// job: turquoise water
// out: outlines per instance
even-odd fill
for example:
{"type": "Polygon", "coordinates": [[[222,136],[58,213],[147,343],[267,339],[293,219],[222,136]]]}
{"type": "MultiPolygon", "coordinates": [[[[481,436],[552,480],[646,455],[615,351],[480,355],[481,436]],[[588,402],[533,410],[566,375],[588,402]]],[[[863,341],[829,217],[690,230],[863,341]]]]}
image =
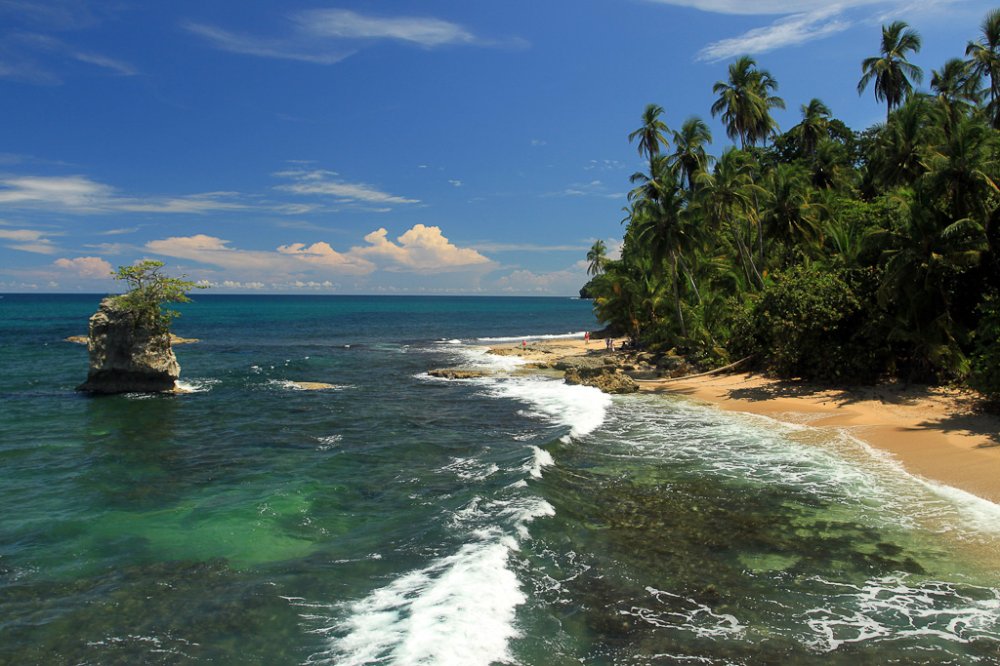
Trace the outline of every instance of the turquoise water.
{"type": "Polygon", "coordinates": [[[61,339],[83,332],[98,296],[4,296],[0,309],[0,664],[779,664],[1000,664],[1000,506],[914,478],[849,436],[722,412],[678,399],[644,396],[614,397],[549,378],[517,374],[516,361],[482,354],[490,339],[575,333],[595,326],[588,303],[566,299],[202,296],[184,308],[174,332],[203,341],[176,349],[189,395],[88,398],[72,391],[86,374],[86,350],[61,339]],[[426,369],[461,364],[496,368],[499,376],[462,382],[432,379],[426,369]],[[296,391],[294,381],[329,382],[330,391],[296,391]]]}

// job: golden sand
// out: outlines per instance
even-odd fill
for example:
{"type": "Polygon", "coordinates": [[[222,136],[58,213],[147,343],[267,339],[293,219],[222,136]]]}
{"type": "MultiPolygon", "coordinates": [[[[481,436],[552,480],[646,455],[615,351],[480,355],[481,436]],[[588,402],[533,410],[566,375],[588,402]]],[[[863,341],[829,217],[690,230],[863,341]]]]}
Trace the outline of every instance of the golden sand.
{"type": "MultiPolygon", "coordinates": [[[[845,431],[875,447],[893,454],[907,470],[928,479],[961,489],[995,503],[1000,503],[1000,417],[977,411],[975,396],[970,393],[948,388],[893,384],[847,389],[834,389],[797,381],[777,380],[746,372],[686,378],[639,381],[641,391],[678,395],[713,404],[727,410],[764,415],[782,421],[845,431]]],[[[500,351],[522,355],[526,360],[550,363],[559,358],[584,354],[607,354],[603,340],[556,340],[529,344],[527,349],[506,347],[500,351]]]]}

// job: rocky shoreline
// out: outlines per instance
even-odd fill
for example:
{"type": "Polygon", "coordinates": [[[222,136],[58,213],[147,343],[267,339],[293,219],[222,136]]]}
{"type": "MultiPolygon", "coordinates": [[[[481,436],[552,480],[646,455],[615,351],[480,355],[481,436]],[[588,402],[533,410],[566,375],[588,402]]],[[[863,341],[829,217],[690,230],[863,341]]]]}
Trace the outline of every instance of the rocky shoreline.
{"type": "MultiPolygon", "coordinates": [[[[698,370],[683,358],[672,354],[656,355],[641,351],[623,350],[618,345],[614,351],[606,348],[603,343],[587,343],[583,339],[548,340],[516,345],[508,345],[489,348],[488,354],[519,357],[525,361],[523,372],[542,371],[560,373],[568,384],[591,386],[612,394],[634,393],[640,390],[639,381],[665,379],[687,376],[698,370]]],[[[448,367],[428,370],[430,376],[446,379],[472,379],[492,375],[495,371],[472,367],[448,367]]]]}

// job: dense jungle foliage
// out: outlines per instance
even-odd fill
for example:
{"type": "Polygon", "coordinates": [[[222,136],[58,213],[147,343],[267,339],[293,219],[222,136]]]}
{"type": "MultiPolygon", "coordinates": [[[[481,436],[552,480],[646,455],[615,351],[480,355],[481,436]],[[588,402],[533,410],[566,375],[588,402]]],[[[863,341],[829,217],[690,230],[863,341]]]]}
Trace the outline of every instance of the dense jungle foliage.
{"type": "Polygon", "coordinates": [[[780,134],[771,112],[784,106],[776,80],[747,56],[730,64],[727,80],[715,83],[712,115],[720,117],[733,144],[713,157],[709,127],[698,116],[686,120],[677,131],[667,128],[660,105],[647,106],[640,127],[629,135],[649,168],[632,176],[621,259],[609,260],[604,242],[597,242],[588,254],[592,279],[585,288],[600,319],[650,349],[675,349],[713,367],[752,355],[754,364],[782,375],[851,383],[893,376],[907,380],[938,382],[966,381],[995,398],[1000,397],[1000,27],[1000,9],[984,18],[979,36],[967,45],[965,59],[951,59],[930,75],[929,92],[916,91],[923,72],[906,58],[920,49],[920,36],[901,21],[883,27],[880,54],[864,60],[858,94],[872,90],[887,112],[886,121],[861,132],[852,131],[817,98],[802,106],[802,122],[780,134]]]}

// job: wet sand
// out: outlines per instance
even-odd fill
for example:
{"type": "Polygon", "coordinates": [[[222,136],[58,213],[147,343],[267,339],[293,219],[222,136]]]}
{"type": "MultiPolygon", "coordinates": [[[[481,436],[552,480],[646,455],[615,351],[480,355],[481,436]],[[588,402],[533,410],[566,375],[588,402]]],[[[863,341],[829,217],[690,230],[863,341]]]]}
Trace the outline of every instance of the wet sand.
{"type": "MultiPolygon", "coordinates": [[[[745,373],[731,373],[679,379],[639,380],[640,391],[684,396],[728,410],[763,415],[786,422],[843,430],[877,448],[890,453],[909,471],[930,480],[958,488],[1000,505],[1000,417],[977,411],[973,393],[948,388],[895,384],[839,389],[745,373]]],[[[603,340],[595,340],[586,345],[583,339],[530,342],[526,350],[507,345],[504,351],[522,356],[527,360],[551,363],[560,357],[608,354],[603,340]]]]}

